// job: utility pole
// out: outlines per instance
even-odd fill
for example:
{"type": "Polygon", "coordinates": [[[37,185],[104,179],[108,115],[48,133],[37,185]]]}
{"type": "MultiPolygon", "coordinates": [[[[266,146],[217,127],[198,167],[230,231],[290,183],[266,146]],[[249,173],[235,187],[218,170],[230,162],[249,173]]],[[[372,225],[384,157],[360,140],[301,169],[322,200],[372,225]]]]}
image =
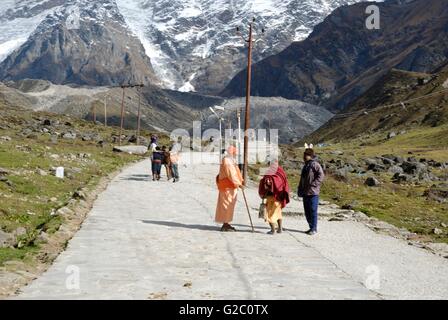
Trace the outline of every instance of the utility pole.
{"type": "Polygon", "coordinates": [[[95,101],[92,105],[93,121],[94,124],[96,124],[96,108],[95,101]]]}
{"type": "MultiPolygon", "coordinates": [[[[122,143],[122,136],[124,124],[125,108],[124,109],[125,89],[127,88],[144,87],[143,83],[138,85],[122,85],[121,87],[123,91],[122,95],[121,114],[120,134],[119,141],[119,145],[123,144],[122,143]]],[[[139,91],[138,117],[137,138],[137,145],[139,141],[140,128],[141,112],[141,98],[139,90],[138,93],[139,91]]]]}
{"type": "Polygon", "coordinates": [[[119,144],[121,147],[122,141],[122,135],[124,123],[124,106],[125,90],[126,86],[122,85],[124,86],[121,86],[122,90],[122,96],[121,113],[120,131],[119,138],[119,144]]]}
{"type": "Polygon", "coordinates": [[[238,107],[237,109],[237,113],[238,131],[238,165],[241,171],[242,167],[242,163],[241,158],[242,154],[241,145],[241,108],[238,107]]]}
{"type": "Polygon", "coordinates": [[[107,100],[108,96],[106,93],[104,101],[104,126],[107,127],[107,100]]]}
{"type": "Polygon", "coordinates": [[[144,85],[142,84],[137,86],[138,100],[138,112],[137,129],[137,145],[139,145],[140,141],[141,120],[141,94],[140,89],[144,87],[144,85]]]}
{"type": "MultiPolygon", "coordinates": [[[[250,105],[251,85],[252,63],[253,37],[254,24],[256,20],[254,17],[249,24],[249,34],[248,39],[243,38],[244,41],[248,43],[248,57],[247,68],[246,91],[245,118],[244,135],[244,160],[243,171],[244,185],[246,185],[247,181],[248,164],[249,156],[249,140],[250,118],[250,105]]],[[[237,29],[237,33],[241,32],[240,31],[239,26],[237,29]]],[[[262,29],[262,33],[264,33],[264,29],[262,29]]]]}

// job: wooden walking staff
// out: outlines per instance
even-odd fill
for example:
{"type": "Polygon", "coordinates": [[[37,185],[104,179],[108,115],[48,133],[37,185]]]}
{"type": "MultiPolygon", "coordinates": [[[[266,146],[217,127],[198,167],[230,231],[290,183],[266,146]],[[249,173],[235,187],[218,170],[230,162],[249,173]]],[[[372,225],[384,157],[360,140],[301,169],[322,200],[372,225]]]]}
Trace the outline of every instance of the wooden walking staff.
{"type": "Polygon", "coordinates": [[[254,227],[250,213],[250,211],[247,200],[244,189],[242,187],[241,189],[245,203],[249,218],[252,230],[252,234],[254,231],[254,227]]]}

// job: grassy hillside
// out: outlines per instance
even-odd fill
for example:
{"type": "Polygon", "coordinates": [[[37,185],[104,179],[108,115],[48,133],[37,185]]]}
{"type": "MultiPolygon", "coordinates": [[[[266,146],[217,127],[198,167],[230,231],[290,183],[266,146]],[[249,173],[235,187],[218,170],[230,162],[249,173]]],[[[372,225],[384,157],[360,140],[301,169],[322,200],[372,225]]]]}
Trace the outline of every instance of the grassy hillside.
{"type": "MultiPolygon", "coordinates": [[[[70,215],[58,214],[58,209],[64,207],[75,198],[80,196],[76,192],[80,190],[87,192],[94,189],[101,178],[131,162],[140,159],[139,156],[116,153],[112,152],[112,146],[118,132],[117,128],[105,127],[81,120],[59,115],[32,112],[6,106],[1,100],[0,103],[0,183],[0,235],[8,238],[8,244],[0,247],[0,266],[13,260],[21,260],[31,264],[35,263],[43,257],[40,253],[41,245],[45,243],[45,238],[49,237],[63,227],[70,215]],[[66,172],[66,179],[55,178],[54,167],[63,166],[66,172]],[[75,133],[75,137],[64,134],[75,133]]],[[[150,132],[143,132],[143,136],[149,139],[150,132]]],[[[135,132],[124,132],[128,137],[135,132]]]]}
{"type": "MultiPolygon", "coordinates": [[[[322,197],[341,206],[366,213],[368,215],[407,229],[415,233],[414,238],[424,241],[448,242],[448,124],[435,127],[417,127],[390,139],[385,138],[384,132],[375,133],[369,136],[358,137],[316,148],[320,160],[326,167],[327,177],[322,190],[322,197]],[[389,155],[403,158],[407,165],[407,159],[422,164],[422,168],[428,169],[430,178],[397,183],[393,181],[394,174],[391,170],[397,170],[397,165],[382,170],[382,162],[378,165],[373,165],[369,171],[364,161],[371,161],[389,155]],[[380,184],[374,187],[370,187],[365,184],[368,177],[376,178],[380,184]],[[438,162],[445,165],[440,167],[425,165],[438,162]]],[[[300,169],[292,160],[301,160],[303,149],[285,145],[283,160],[295,191],[298,183],[300,169]]]]}
{"type": "Polygon", "coordinates": [[[379,81],[363,95],[352,103],[342,114],[337,115],[331,120],[304,140],[316,142],[328,142],[341,141],[345,139],[368,137],[373,134],[380,133],[386,135],[391,132],[399,133],[400,131],[423,127],[435,127],[448,123],[448,88],[447,84],[448,74],[448,64],[433,74],[425,74],[393,70],[379,81]],[[402,106],[402,101],[409,101],[402,106]]]}

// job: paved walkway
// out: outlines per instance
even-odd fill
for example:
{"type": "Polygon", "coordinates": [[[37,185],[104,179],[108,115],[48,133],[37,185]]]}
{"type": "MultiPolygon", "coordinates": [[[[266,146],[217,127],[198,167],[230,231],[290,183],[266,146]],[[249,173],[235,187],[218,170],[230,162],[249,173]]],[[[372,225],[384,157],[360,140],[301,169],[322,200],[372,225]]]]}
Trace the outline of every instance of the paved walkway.
{"type": "MultiPolygon", "coordinates": [[[[82,228],[70,242],[66,251],[59,256],[52,267],[42,276],[24,289],[19,298],[34,299],[302,299],[367,299],[390,298],[448,298],[448,261],[420,249],[408,246],[405,242],[373,232],[358,222],[321,222],[319,234],[313,238],[301,233],[307,227],[302,218],[286,218],[284,223],[289,232],[274,236],[267,235],[268,228],[253,209],[253,219],[256,225],[256,233],[250,233],[248,218],[243,202],[239,202],[234,221],[240,232],[234,233],[217,232],[218,226],[213,222],[217,192],[213,182],[218,170],[217,165],[190,165],[180,168],[182,182],[175,184],[168,182],[152,182],[149,178],[150,161],[144,161],[129,168],[116,177],[105,192],[100,195],[82,228]]],[[[252,208],[258,207],[259,201],[255,188],[246,191],[252,208]]],[[[299,202],[293,202],[291,206],[301,210],[299,202]]]]}

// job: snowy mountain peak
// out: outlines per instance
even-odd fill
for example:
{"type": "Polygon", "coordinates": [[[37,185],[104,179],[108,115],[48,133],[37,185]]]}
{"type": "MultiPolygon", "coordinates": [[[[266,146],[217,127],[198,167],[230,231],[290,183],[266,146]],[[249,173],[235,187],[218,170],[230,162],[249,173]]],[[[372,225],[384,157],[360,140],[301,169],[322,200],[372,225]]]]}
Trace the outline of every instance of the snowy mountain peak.
{"type": "Polygon", "coordinates": [[[79,22],[95,21],[98,25],[107,20],[115,20],[131,31],[139,39],[157,74],[167,88],[188,91],[197,91],[211,94],[220,92],[237,72],[245,67],[245,43],[234,33],[237,26],[245,26],[253,17],[257,17],[257,23],[265,27],[267,31],[257,43],[254,52],[255,61],[277,53],[286,48],[291,42],[304,39],[312,30],[314,26],[320,22],[337,7],[361,1],[360,0],[167,0],[2,0],[0,11],[0,62],[26,41],[33,31],[37,33],[42,32],[52,24],[64,21],[70,25],[79,22]]]}

